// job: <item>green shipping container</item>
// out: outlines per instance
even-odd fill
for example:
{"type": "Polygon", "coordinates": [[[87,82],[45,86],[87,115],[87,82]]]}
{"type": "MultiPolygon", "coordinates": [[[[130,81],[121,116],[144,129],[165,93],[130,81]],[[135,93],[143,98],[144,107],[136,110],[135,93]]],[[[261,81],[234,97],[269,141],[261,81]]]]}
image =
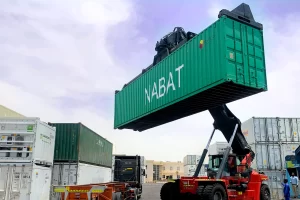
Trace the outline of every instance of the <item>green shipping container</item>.
{"type": "Polygon", "coordinates": [[[87,127],[80,123],[47,123],[51,126],[56,127],[56,134],[55,147],[54,162],[79,162],[84,163],[106,167],[112,167],[112,150],[113,146],[112,143],[102,137],[87,127]]]}
{"type": "Polygon", "coordinates": [[[149,70],[139,76],[120,91],[116,91],[115,98],[115,109],[114,128],[123,129],[131,129],[141,131],[191,115],[225,103],[232,102],[267,90],[267,85],[265,61],[262,24],[260,28],[223,15],[218,20],[203,31],[187,42],[149,70]]]}

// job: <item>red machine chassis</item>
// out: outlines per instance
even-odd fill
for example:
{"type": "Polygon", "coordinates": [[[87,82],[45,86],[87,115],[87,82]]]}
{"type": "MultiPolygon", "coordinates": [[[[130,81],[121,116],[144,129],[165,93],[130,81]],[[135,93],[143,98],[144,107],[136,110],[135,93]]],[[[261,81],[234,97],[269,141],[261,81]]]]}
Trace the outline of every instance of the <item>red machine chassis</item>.
{"type": "Polygon", "coordinates": [[[197,194],[199,186],[204,185],[202,186],[208,185],[220,183],[218,184],[222,184],[226,191],[228,196],[228,200],[253,200],[260,199],[260,194],[261,186],[264,180],[265,182],[268,178],[266,175],[260,174],[255,171],[253,171],[250,176],[249,178],[243,178],[238,176],[234,176],[222,177],[222,179],[211,179],[207,177],[182,177],[179,181],[180,189],[180,193],[183,194],[197,194]],[[238,191],[235,189],[230,189],[230,186],[234,185],[238,185],[242,183],[248,183],[247,185],[247,189],[243,191],[238,191]]]}

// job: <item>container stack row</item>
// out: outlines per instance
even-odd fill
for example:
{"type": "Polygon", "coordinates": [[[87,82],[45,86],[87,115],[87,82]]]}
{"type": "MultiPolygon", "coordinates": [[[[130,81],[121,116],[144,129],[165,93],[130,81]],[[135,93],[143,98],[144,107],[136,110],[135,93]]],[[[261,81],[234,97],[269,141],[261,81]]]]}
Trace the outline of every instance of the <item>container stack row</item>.
{"type": "MultiPolygon", "coordinates": [[[[195,172],[201,157],[200,155],[186,155],[184,158],[183,162],[184,164],[184,176],[193,176],[195,172]]],[[[203,165],[201,168],[200,173],[199,171],[199,176],[206,176],[206,173],[207,165],[203,165]]]]}
{"type": "Polygon", "coordinates": [[[59,200],[59,194],[51,192],[51,185],[73,185],[111,182],[112,166],[112,143],[99,135],[87,127],[80,123],[46,123],[37,118],[21,117],[23,118],[0,118],[0,199],[12,199],[25,200],[36,199],[59,200]]]}
{"type": "Polygon", "coordinates": [[[255,158],[252,164],[252,168],[256,169],[263,172],[268,175],[269,178],[268,183],[270,187],[273,199],[277,199],[282,198],[282,194],[283,189],[281,184],[285,176],[286,170],[285,157],[291,155],[295,155],[295,150],[300,144],[300,118],[269,118],[253,117],[242,123],[242,130],[245,137],[252,149],[255,153],[255,158]]]}
{"type": "Polygon", "coordinates": [[[18,199],[22,200],[39,199],[49,199],[50,197],[51,174],[53,165],[54,150],[56,133],[55,127],[51,127],[47,123],[41,122],[39,118],[0,118],[0,199],[18,199]]]}
{"type": "MultiPolygon", "coordinates": [[[[55,185],[79,185],[88,184],[109,182],[111,181],[112,167],[112,158],[113,144],[98,134],[81,123],[47,123],[51,126],[55,127],[57,135],[55,144],[53,173],[52,184],[55,185]]],[[[51,200],[59,200],[59,193],[53,193],[51,196],[51,200]]]]}

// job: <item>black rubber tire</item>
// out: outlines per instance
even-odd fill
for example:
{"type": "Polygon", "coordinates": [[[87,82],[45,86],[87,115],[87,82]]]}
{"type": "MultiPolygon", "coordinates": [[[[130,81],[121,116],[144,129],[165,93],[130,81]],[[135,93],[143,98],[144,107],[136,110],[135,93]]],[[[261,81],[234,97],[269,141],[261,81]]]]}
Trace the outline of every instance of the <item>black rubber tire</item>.
{"type": "Polygon", "coordinates": [[[200,185],[200,187],[199,185],[196,192],[199,199],[204,199],[204,194],[205,186],[204,185],[200,185]]]}
{"type": "Polygon", "coordinates": [[[174,182],[176,183],[172,183],[170,187],[169,200],[179,200],[180,198],[180,193],[179,182],[174,182]]]}
{"type": "Polygon", "coordinates": [[[263,184],[261,185],[260,194],[260,200],[271,200],[271,195],[270,190],[268,186],[269,185],[263,184]]]}
{"type": "Polygon", "coordinates": [[[162,187],[160,191],[160,199],[163,200],[170,200],[169,198],[170,190],[172,183],[170,182],[166,183],[162,186],[162,187]]]}
{"type": "Polygon", "coordinates": [[[216,183],[212,185],[207,185],[204,190],[203,194],[204,198],[203,199],[208,200],[212,200],[216,199],[214,197],[215,195],[219,195],[219,200],[228,200],[227,194],[225,189],[221,184],[217,183],[216,183]]]}

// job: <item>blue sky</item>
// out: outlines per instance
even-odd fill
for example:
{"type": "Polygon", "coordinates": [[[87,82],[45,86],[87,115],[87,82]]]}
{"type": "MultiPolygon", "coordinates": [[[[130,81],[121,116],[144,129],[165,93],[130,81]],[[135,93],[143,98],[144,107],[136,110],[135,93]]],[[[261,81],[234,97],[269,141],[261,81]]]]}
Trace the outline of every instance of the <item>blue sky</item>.
{"type": "MultiPolygon", "coordinates": [[[[0,103],[27,116],[38,117],[47,122],[82,122],[115,144],[116,153],[137,154],[146,155],[146,159],[167,160],[182,160],[186,154],[200,154],[205,146],[212,128],[213,120],[207,111],[141,133],[125,130],[113,130],[114,92],[134,77],[152,62],[155,51],[155,42],[176,26],[182,26],[185,30],[198,33],[216,20],[219,11],[224,8],[230,10],[239,5],[242,1],[200,1],[192,0],[184,4],[178,0],[174,1],[114,0],[54,0],[50,1],[42,0],[15,1],[7,0],[1,2],[0,13],[0,59],[0,86],[1,96],[0,103]]],[[[264,25],[265,46],[269,91],[264,93],[229,104],[229,108],[243,121],[253,116],[300,117],[299,96],[299,86],[300,24],[299,4],[296,0],[264,1],[244,1],[250,5],[255,18],[264,25]]],[[[213,140],[225,141],[222,134],[218,133],[213,140]]]]}

